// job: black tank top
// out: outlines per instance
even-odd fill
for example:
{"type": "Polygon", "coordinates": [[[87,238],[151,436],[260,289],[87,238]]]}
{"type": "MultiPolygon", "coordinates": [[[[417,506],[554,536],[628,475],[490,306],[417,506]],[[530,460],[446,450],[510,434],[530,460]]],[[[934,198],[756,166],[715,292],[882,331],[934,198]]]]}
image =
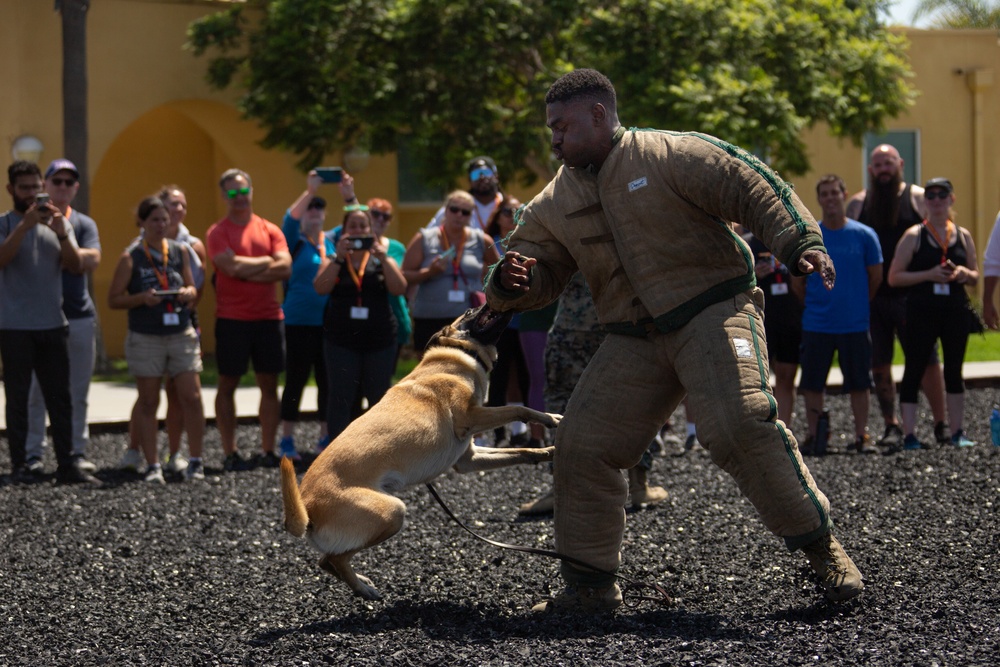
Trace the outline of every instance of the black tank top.
{"type": "MultiPolygon", "coordinates": [[[[908,294],[909,299],[927,300],[935,304],[942,304],[946,303],[963,304],[968,298],[964,286],[955,282],[948,283],[949,287],[949,295],[934,294],[934,286],[938,284],[929,281],[910,286],[908,294]]],[[[907,268],[908,271],[922,271],[932,268],[941,264],[942,258],[941,250],[936,243],[932,245],[931,236],[925,226],[921,225],[920,229],[919,244],[907,268]]],[[[958,266],[968,266],[968,255],[964,241],[964,236],[960,228],[956,227],[956,232],[959,236],[957,242],[947,249],[946,258],[958,266]]]]}
{"type": "Polygon", "coordinates": [[[866,195],[858,220],[875,230],[879,238],[883,257],[883,280],[878,290],[879,294],[901,293],[899,289],[891,287],[888,282],[888,272],[892,262],[898,242],[909,227],[922,222],[922,218],[912,206],[911,184],[906,184],[901,194],[901,199],[895,225],[889,224],[877,224],[872,218],[872,214],[868,206],[868,199],[866,195]]]}
{"type": "MultiPolygon", "coordinates": [[[[166,297],[156,306],[137,306],[128,310],[128,328],[134,332],[153,335],[168,335],[185,332],[191,322],[191,310],[187,304],[180,303],[173,297],[166,297]],[[176,324],[165,324],[164,314],[169,312],[177,314],[176,324]]],[[[163,271],[163,258],[160,249],[150,247],[148,258],[141,239],[138,239],[131,244],[127,251],[132,258],[132,272],[127,289],[129,295],[162,288],[155,270],[163,271]],[[156,270],[150,262],[150,257],[156,264],[156,270]]],[[[166,273],[171,290],[183,287],[183,261],[182,254],[188,252],[176,241],[167,239],[168,254],[166,273]]]]}

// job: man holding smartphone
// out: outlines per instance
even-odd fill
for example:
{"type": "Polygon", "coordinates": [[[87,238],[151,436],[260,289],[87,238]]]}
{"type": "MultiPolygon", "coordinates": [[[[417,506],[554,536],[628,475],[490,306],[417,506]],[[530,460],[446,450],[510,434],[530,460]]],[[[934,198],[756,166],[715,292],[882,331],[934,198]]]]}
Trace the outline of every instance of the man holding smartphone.
{"type": "Polygon", "coordinates": [[[227,207],[227,216],[209,228],[206,238],[207,252],[215,267],[216,309],[216,352],[219,374],[219,382],[215,405],[218,428],[225,456],[223,469],[230,471],[243,469],[246,465],[237,450],[235,435],[236,422],[235,391],[251,360],[261,396],[259,414],[262,443],[258,462],[267,467],[277,467],[280,461],[275,450],[280,411],[277,389],[279,375],[285,367],[283,315],[275,284],[290,278],[292,260],[282,229],[252,212],[252,181],[247,173],[236,168],[225,171],[219,181],[223,200],[227,207]]]}
{"type": "Polygon", "coordinates": [[[42,189],[42,175],[36,163],[19,160],[9,165],[7,189],[13,200],[14,209],[0,216],[0,354],[3,360],[8,442],[12,466],[12,479],[16,482],[29,481],[36,477],[26,466],[26,443],[28,428],[28,397],[33,372],[36,376],[51,416],[54,447],[58,462],[57,483],[85,483],[100,485],[99,481],[79,466],[79,459],[72,454],[72,405],[70,393],[67,321],[62,309],[63,287],[61,269],[80,270],[81,256],[72,230],[59,208],[51,204],[42,189]]]}
{"type": "MultiPolygon", "coordinates": [[[[62,310],[68,321],[68,339],[70,366],[70,388],[73,407],[73,453],[78,459],[80,467],[91,473],[97,468],[84,457],[89,441],[88,412],[88,395],[94,368],[96,348],[96,310],[88,288],[88,276],[100,265],[101,249],[97,226],[93,219],[70,206],[80,187],[78,169],[72,161],[62,158],[51,162],[45,172],[44,189],[69,224],[79,249],[81,260],[79,270],[64,268],[62,272],[63,292],[62,310]]],[[[27,440],[27,464],[32,471],[41,471],[45,438],[45,402],[38,380],[33,377],[29,399],[29,428],[27,440]]]]}

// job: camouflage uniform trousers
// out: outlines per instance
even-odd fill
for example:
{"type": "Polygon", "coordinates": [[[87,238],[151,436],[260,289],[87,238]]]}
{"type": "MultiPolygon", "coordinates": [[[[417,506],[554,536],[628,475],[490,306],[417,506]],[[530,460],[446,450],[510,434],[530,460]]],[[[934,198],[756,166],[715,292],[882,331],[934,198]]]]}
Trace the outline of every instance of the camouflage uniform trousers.
{"type": "MultiPolygon", "coordinates": [[[[584,371],[608,334],[601,331],[580,331],[563,329],[555,327],[549,331],[545,351],[546,379],[544,397],[547,412],[561,414],[565,412],[568,402],[584,371]]],[[[637,466],[648,471],[652,469],[652,452],[647,448],[637,466]]],[[[594,307],[591,300],[590,307],[594,307]]]]}

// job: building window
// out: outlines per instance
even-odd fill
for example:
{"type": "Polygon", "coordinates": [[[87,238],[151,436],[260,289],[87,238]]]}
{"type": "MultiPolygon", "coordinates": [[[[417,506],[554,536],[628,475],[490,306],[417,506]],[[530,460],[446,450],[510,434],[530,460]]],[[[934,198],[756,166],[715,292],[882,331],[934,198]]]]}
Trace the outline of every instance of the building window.
{"type": "Polygon", "coordinates": [[[903,179],[905,183],[921,184],[921,176],[919,134],[917,130],[893,130],[882,134],[869,133],[865,135],[864,142],[862,177],[862,182],[868,185],[868,174],[867,170],[872,150],[882,144],[888,144],[894,146],[898,151],[903,161],[903,179]]]}

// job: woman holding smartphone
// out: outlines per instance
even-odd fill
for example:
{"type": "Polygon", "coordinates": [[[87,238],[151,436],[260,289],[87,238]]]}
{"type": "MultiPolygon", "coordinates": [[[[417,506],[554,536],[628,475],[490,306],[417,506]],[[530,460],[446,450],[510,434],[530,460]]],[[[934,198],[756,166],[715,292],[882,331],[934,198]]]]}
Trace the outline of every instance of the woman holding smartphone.
{"type": "Polygon", "coordinates": [[[492,240],[480,229],[470,227],[469,222],[476,205],[473,196],[465,191],[457,190],[446,196],[443,222],[439,227],[421,229],[410,242],[403,263],[403,273],[408,283],[419,287],[412,306],[414,349],[421,355],[432,335],[451,322],[469,308],[472,293],[482,291],[484,274],[489,266],[500,260],[492,240]]]}
{"type": "Polygon", "coordinates": [[[137,222],[143,233],[122,254],[116,267],[109,290],[108,304],[113,309],[128,309],[128,329],[125,348],[129,370],[135,378],[139,395],[129,432],[138,440],[147,464],[146,481],[161,484],[165,482],[157,455],[157,412],[162,378],[166,373],[173,379],[181,404],[191,457],[185,474],[188,480],[204,478],[204,472],[201,463],[204,421],[199,374],[202,368],[199,340],[191,321],[191,305],[197,298],[188,250],[179,243],[166,237],[169,215],[166,205],[157,197],[147,197],[138,205],[137,222]]]}
{"type": "Polygon", "coordinates": [[[974,286],[979,276],[975,246],[970,232],[952,222],[951,207],[955,200],[952,183],[946,178],[933,178],[924,185],[928,217],[922,223],[909,228],[898,242],[887,280],[892,287],[908,287],[906,302],[906,335],[902,340],[905,357],[904,373],[900,388],[900,408],[904,435],[903,449],[919,449],[924,446],[915,435],[918,389],[936,340],[941,341],[947,408],[952,445],[962,447],[974,445],[964,433],[964,384],[962,368],[969,332],[967,286],[974,286]]]}
{"type": "Polygon", "coordinates": [[[325,253],[325,246],[320,246],[323,254],[313,285],[318,294],[329,295],[323,318],[324,352],[328,377],[327,426],[330,439],[335,439],[350,423],[351,409],[360,394],[368,399],[369,406],[380,400],[390,386],[396,358],[397,344],[397,323],[390,304],[390,296],[406,293],[406,281],[396,262],[387,254],[387,246],[373,234],[369,207],[362,205],[346,206],[342,234],[336,245],[336,253],[332,258],[325,253]]]}

